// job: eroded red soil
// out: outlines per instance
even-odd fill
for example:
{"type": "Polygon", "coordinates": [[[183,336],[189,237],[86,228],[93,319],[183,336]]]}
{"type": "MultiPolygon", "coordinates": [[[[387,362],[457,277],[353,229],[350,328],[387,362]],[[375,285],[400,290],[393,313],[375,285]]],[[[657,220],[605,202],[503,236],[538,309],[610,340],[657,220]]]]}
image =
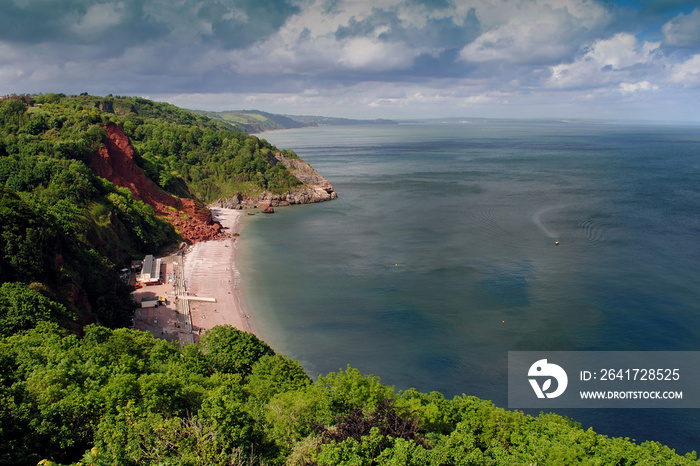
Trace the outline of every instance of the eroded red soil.
{"type": "Polygon", "coordinates": [[[226,235],[220,223],[213,221],[211,212],[207,207],[192,200],[174,196],[166,192],[148,178],[142,169],[134,163],[134,150],[128,138],[117,124],[110,124],[105,127],[109,139],[99,153],[93,155],[90,165],[97,175],[105,178],[117,186],[128,188],[135,199],[140,200],[153,207],[159,216],[168,220],[178,231],[186,242],[193,243],[222,237],[226,235]]]}

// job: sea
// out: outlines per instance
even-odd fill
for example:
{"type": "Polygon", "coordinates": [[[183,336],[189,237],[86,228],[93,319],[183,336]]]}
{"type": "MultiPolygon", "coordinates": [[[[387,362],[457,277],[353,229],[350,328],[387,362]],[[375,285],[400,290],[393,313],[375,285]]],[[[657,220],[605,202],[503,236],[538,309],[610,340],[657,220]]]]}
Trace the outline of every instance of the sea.
{"type": "MultiPolygon", "coordinates": [[[[277,351],[299,361],[311,377],[352,367],[400,390],[439,391],[449,398],[463,394],[478,396],[507,409],[507,351],[700,351],[700,126],[686,126],[565,121],[473,120],[403,122],[396,125],[327,126],[268,132],[258,135],[280,148],[293,150],[333,184],[339,199],[318,204],[278,208],[274,215],[245,216],[239,251],[243,291],[260,336],[277,351]]],[[[562,409],[554,411],[604,435],[662,442],[682,454],[700,448],[700,412],[695,409],[562,409]]],[[[523,411],[537,416],[541,409],[523,411]]]]}

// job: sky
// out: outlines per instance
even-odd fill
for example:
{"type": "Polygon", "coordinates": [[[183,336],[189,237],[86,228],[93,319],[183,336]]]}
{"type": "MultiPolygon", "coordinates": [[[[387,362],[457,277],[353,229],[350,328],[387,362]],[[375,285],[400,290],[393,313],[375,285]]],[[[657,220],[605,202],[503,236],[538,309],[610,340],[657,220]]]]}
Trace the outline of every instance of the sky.
{"type": "Polygon", "coordinates": [[[611,119],[700,123],[700,0],[119,0],[0,0],[0,94],[45,93],[140,96],[192,109],[215,110],[257,109],[274,113],[360,118],[432,118],[455,117],[611,119]]]}

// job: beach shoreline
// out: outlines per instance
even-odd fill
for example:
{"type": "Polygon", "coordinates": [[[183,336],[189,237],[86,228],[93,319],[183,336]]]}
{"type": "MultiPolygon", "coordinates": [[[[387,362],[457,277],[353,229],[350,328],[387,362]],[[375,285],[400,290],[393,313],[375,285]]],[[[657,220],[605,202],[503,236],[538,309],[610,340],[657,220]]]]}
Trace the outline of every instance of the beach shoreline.
{"type": "Polygon", "coordinates": [[[238,241],[241,228],[241,219],[245,212],[229,208],[211,207],[213,219],[221,223],[227,235],[223,238],[199,242],[187,247],[179,264],[182,252],[162,257],[161,273],[162,283],[137,289],[132,295],[138,303],[164,298],[155,306],[143,306],[135,312],[133,328],[150,332],[155,336],[170,341],[178,341],[182,344],[197,342],[205,332],[217,325],[230,325],[247,332],[257,334],[247,309],[246,301],[241,286],[241,276],[238,259],[238,241]],[[175,298],[179,273],[183,274],[184,290],[190,299],[175,298]]]}
{"type": "Polygon", "coordinates": [[[254,333],[241,288],[241,275],[236,262],[238,237],[241,229],[241,218],[244,211],[215,207],[211,209],[214,220],[220,222],[229,235],[225,239],[205,241],[196,243],[188,249],[184,257],[185,284],[189,295],[204,299],[213,298],[216,302],[190,300],[192,330],[196,340],[208,330],[218,325],[231,325],[241,330],[254,333]]]}

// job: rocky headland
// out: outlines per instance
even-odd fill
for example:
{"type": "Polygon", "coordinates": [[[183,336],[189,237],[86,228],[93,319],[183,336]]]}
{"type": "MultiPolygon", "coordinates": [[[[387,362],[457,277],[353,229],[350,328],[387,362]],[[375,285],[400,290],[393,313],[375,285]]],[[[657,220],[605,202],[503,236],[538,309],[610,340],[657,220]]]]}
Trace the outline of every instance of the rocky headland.
{"type": "Polygon", "coordinates": [[[278,151],[268,159],[273,166],[278,163],[282,163],[303,185],[281,194],[276,194],[265,192],[255,195],[236,194],[232,196],[219,199],[213,205],[217,207],[236,209],[245,209],[260,208],[263,212],[268,213],[276,207],[281,206],[322,202],[334,199],[338,197],[332,185],[313,168],[301,159],[287,157],[278,151]]]}

